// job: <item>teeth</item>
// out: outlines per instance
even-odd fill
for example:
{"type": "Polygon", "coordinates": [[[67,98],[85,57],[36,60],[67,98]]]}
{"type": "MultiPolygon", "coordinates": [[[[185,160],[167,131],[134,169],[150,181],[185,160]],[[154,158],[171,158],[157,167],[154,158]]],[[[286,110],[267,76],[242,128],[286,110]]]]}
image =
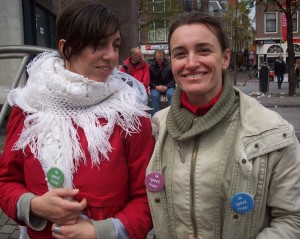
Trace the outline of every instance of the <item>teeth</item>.
{"type": "Polygon", "coordinates": [[[106,71],[110,70],[110,67],[96,67],[106,71]]]}
{"type": "Polygon", "coordinates": [[[199,78],[203,76],[204,75],[202,72],[201,74],[197,74],[189,75],[185,76],[188,78],[199,78]]]}

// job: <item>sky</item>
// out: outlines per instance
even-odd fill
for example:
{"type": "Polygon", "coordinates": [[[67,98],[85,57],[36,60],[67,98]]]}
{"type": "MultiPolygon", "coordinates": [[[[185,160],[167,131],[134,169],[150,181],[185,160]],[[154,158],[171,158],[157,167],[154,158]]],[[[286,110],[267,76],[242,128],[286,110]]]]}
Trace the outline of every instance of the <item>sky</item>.
{"type": "MultiPolygon", "coordinates": [[[[255,7],[253,7],[249,15],[249,16],[253,21],[255,14],[255,7]]],[[[253,22],[252,25],[256,30],[255,22],[253,22]]]]}

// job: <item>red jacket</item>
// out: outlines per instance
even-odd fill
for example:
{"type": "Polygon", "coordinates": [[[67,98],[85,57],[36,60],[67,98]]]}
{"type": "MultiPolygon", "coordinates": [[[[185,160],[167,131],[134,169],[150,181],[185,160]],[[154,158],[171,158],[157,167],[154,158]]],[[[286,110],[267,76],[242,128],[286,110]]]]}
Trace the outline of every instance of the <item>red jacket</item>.
{"type": "MultiPolygon", "coordinates": [[[[147,234],[152,227],[152,223],[149,209],[144,181],[146,167],[150,159],[154,145],[154,140],[152,136],[150,120],[147,118],[140,118],[141,124],[140,133],[134,133],[126,136],[121,127],[116,126],[113,133],[110,138],[110,142],[114,150],[109,155],[109,161],[101,161],[99,169],[92,166],[89,154],[87,148],[87,141],[82,129],[78,127],[78,134],[81,140],[81,146],[86,153],[87,163],[79,166],[77,172],[73,176],[73,183],[80,191],[75,200],[87,199],[88,205],[86,209],[86,213],[91,219],[100,220],[112,217],[117,218],[122,222],[131,238],[141,239],[146,238],[147,234]]],[[[3,153],[0,159],[0,206],[7,215],[18,223],[23,225],[23,222],[17,220],[17,202],[21,195],[27,192],[31,192],[37,195],[41,195],[47,192],[48,188],[45,180],[45,176],[39,161],[35,159],[29,148],[26,148],[23,154],[21,150],[15,151],[11,150],[17,140],[24,125],[24,112],[18,108],[14,107],[11,113],[10,119],[7,130],[7,135],[3,153]]],[[[28,228],[28,233],[31,239],[52,239],[50,228],[53,223],[49,223],[43,231],[39,232],[28,228]]],[[[100,123],[105,123],[103,119],[99,119],[100,123]]]]}
{"type": "Polygon", "coordinates": [[[124,72],[132,76],[138,80],[143,84],[145,88],[147,93],[149,91],[150,77],[149,65],[146,61],[140,62],[135,69],[130,61],[130,57],[128,57],[124,62],[122,66],[120,67],[120,71],[124,72]]]}

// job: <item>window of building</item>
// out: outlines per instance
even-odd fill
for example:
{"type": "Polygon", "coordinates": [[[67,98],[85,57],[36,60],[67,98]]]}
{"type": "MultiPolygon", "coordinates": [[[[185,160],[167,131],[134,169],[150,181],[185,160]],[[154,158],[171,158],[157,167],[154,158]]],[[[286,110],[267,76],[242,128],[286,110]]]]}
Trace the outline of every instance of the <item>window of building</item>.
{"type": "Polygon", "coordinates": [[[277,31],[277,13],[273,12],[274,13],[265,13],[265,32],[268,33],[276,33],[277,31]]]}
{"type": "Polygon", "coordinates": [[[190,12],[194,10],[200,11],[201,7],[201,0],[197,0],[195,3],[193,0],[184,0],[183,3],[183,7],[185,12],[190,12]]]}
{"type": "Polygon", "coordinates": [[[22,1],[23,16],[24,30],[24,45],[34,45],[52,48],[56,48],[55,34],[55,16],[48,10],[37,4],[33,1],[22,1]]]}
{"type": "MultiPolygon", "coordinates": [[[[298,44],[293,44],[294,48],[294,50],[295,54],[299,54],[300,52],[300,45],[298,44]]],[[[286,49],[286,52],[288,52],[288,49],[286,49]]]]}
{"type": "Polygon", "coordinates": [[[283,53],[283,50],[281,46],[275,45],[273,45],[269,47],[267,51],[267,53],[271,54],[274,53],[280,53],[278,54],[283,53]]]}
{"type": "Polygon", "coordinates": [[[294,48],[295,54],[300,54],[300,45],[298,44],[294,44],[294,48]]]}
{"type": "Polygon", "coordinates": [[[167,29],[167,25],[166,21],[153,21],[149,26],[149,42],[166,42],[167,40],[168,31],[167,29]]]}
{"type": "Polygon", "coordinates": [[[298,20],[299,22],[298,17],[298,12],[295,12],[292,16],[293,31],[295,33],[299,32],[298,31],[298,20]]]}
{"type": "Polygon", "coordinates": [[[171,7],[171,1],[169,0],[148,0],[148,12],[166,12],[170,11],[171,7]]]}

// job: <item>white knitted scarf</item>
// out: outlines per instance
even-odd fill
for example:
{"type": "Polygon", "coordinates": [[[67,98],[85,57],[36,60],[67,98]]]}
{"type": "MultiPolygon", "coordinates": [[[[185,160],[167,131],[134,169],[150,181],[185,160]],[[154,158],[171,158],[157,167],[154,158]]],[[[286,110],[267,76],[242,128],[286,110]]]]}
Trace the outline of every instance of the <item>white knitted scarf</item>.
{"type": "MultiPolygon", "coordinates": [[[[101,160],[109,160],[108,153],[113,150],[109,140],[115,125],[119,125],[128,134],[139,132],[140,122],[138,117],[150,117],[146,112],[148,108],[139,101],[139,95],[143,94],[139,86],[130,87],[128,82],[135,82],[134,78],[115,69],[110,77],[104,82],[95,82],[65,69],[63,60],[55,53],[46,53],[37,56],[29,65],[27,69],[29,76],[28,81],[25,87],[12,90],[8,96],[9,103],[22,109],[26,114],[23,130],[18,140],[14,146],[14,150],[25,150],[26,146],[30,147],[31,151],[40,162],[46,175],[49,169],[57,167],[64,173],[65,179],[63,187],[72,188],[72,179],[78,165],[86,162],[86,157],[80,145],[80,139],[77,133],[77,127],[83,128],[88,144],[88,150],[91,156],[93,165],[99,167],[101,160]],[[99,118],[105,119],[108,123],[100,125],[99,118]]],[[[52,187],[48,182],[48,189],[52,187]]]]}

